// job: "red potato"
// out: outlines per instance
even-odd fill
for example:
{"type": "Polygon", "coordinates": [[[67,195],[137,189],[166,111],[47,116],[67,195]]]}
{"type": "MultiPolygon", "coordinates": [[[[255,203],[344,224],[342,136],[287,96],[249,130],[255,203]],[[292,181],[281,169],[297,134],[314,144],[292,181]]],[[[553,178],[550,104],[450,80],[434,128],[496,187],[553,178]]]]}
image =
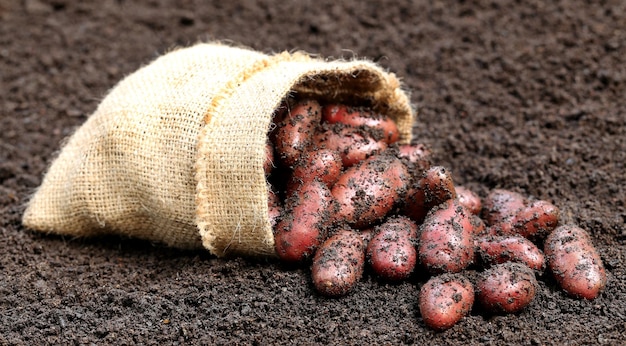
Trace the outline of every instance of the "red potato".
{"type": "Polygon", "coordinates": [[[314,134],[321,120],[321,106],[316,100],[306,100],[296,104],[282,121],[278,125],[276,132],[274,144],[277,153],[284,164],[290,166],[297,162],[300,156],[311,143],[314,134]]]}
{"type": "Polygon", "coordinates": [[[477,251],[484,262],[491,265],[508,262],[515,262],[523,264],[534,270],[543,271],[545,267],[545,256],[531,241],[521,236],[513,235],[508,236],[484,236],[477,238],[477,251]]]}
{"type": "Polygon", "coordinates": [[[339,104],[331,104],[322,108],[322,120],[332,124],[339,123],[355,127],[364,126],[380,132],[381,139],[388,144],[394,143],[399,140],[399,131],[395,122],[388,117],[375,113],[368,109],[351,107],[339,104]]]}
{"type": "Polygon", "coordinates": [[[366,257],[371,267],[376,274],[384,279],[392,281],[398,281],[408,278],[413,271],[415,267],[417,259],[417,253],[414,243],[416,239],[418,227],[414,222],[405,217],[395,217],[389,219],[382,224],[376,227],[374,235],[368,244],[366,251],[366,257]]]}
{"type": "Polygon", "coordinates": [[[480,197],[474,192],[467,188],[463,186],[456,186],[455,189],[457,196],[461,204],[465,206],[471,213],[475,215],[479,215],[482,209],[482,203],[480,197]]]}
{"type": "Polygon", "coordinates": [[[311,272],[313,284],[318,292],[326,296],[335,297],[342,296],[350,292],[361,278],[363,273],[365,260],[365,248],[361,235],[357,231],[342,229],[329,238],[320,246],[316,252],[313,260],[311,272]]]}
{"type": "Polygon", "coordinates": [[[358,165],[349,168],[338,179],[331,191],[338,205],[338,211],[335,215],[335,221],[345,221],[357,228],[361,228],[381,220],[394,206],[399,197],[405,190],[409,179],[407,170],[400,160],[392,155],[380,154],[371,157],[358,165]]]}
{"type": "Polygon", "coordinates": [[[411,144],[405,144],[398,147],[399,150],[398,155],[399,158],[404,159],[408,161],[407,165],[412,172],[419,172],[424,171],[430,168],[431,164],[432,151],[423,144],[409,145],[411,144]]]}
{"type": "Polygon", "coordinates": [[[447,200],[456,198],[456,192],[450,171],[441,166],[432,166],[419,177],[416,183],[411,186],[406,195],[404,209],[403,213],[412,218],[415,222],[421,223],[429,210],[447,200]]]}
{"type": "Polygon", "coordinates": [[[377,140],[369,135],[366,131],[356,128],[341,126],[331,126],[315,135],[313,141],[313,149],[327,149],[339,152],[344,167],[349,167],[375,154],[382,152],[387,149],[387,142],[377,140]]]}
{"type": "MultiPolygon", "coordinates": [[[[317,179],[324,183],[330,188],[336,182],[342,171],[342,162],[339,153],[335,151],[327,149],[321,149],[313,151],[307,152],[302,155],[300,161],[294,166],[291,180],[291,184],[296,186],[307,183],[317,179]]],[[[293,188],[287,189],[292,190],[293,188]]]]}
{"type": "Polygon", "coordinates": [[[421,287],[419,295],[419,307],[420,313],[426,325],[431,328],[439,331],[451,328],[470,312],[474,302],[474,290],[473,286],[469,280],[460,274],[444,274],[430,278],[425,285],[421,287]]]}
{"type": "Polygon", "coordinates": [[[481,274],[477,280],[476,284],[477,292],[477,299],[484,308],[489,311],[499,313],[513,313],[521,310],[530,304],[536,295],[537,283],[534,272],[523,264],[508,262],[495,265],[481,274]]]}
{"type": "Polygon", "coordinates": [[[502,189],[493,189],[483,201],[483,217],[487,224],[490,226],[502,224],[509,224],[509,221],[522,209],[526,206],[526,199],[520,194],[515,192],[502,189]]]}
{"type": "Polygon", "coordinates": [[[511,220],[512,228],[509,233],[517,234],[530,239],[544,238],[549,233],[557,226],[560,213],[558,208],[549,202],[541,200],[538,200],[531,203],[527,206],[521,209],[511,220]]]}
{"type": "Polygon", "coordinates": [[[595,299],[606,286],[607,279],[606,272],[599,254],[593,245],[591,238],[587,232],[581,228],[574,225],[565,225],[558,227],[549,234],[544,243],[544,249],[548,262],[548,266],[563,290],[573,297],[589,299],[595,299]]]}
{"type": "Polygon", "coordinates": [[[455,199],[449,199],[429,212],[420,228],[418,251],[420,262],[432,273],[441,273],[445,272],[452,273],[460,272],[473,262],[475,253],[473,227],[471,220],[471,213],[455,199]]]}
{"type": "Polygon", "coordinates": [[[277,225],[275,235],[275,249],[277,254],[284,262],[297,262],[302,261],[311,256],[324,238],[329,222],[333,201],[330,191],[326,185],[317,180],[308,184],[304,184],[288,199],[285,207],[287,212],[277,225]]]}

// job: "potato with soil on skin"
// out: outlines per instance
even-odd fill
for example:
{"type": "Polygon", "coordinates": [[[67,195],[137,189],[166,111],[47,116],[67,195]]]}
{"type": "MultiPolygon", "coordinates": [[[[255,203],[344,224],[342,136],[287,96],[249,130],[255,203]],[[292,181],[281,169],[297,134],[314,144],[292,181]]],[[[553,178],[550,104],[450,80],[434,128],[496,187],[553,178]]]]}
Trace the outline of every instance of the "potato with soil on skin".
{"type": "Polygon", "coordinates": [[[473,285],[467,278],[460,274],[443,274],[429,279],[427,283],[421,287],[419,295],[419,307],[420,313],[426,325],[431,328],[440,331],[451,328],[470,312],[474,302],[475,296],[473,285]]]}
{"type": "Polygon", "coordinates": [[[371,157],[357,165],[349,168],[338,179],[331,191],[338,205],[338,212],[334,215],[335,221],[340,222],[344,221],[357,228],[368,226],[382,219],[395,205],[401,195],[405,192],[409,179],[407,169],[397,157],[386,153],[382,153],[371,157]]]}
{"type": "Polygon", "coordinates": [[[534,270],[541,272],[545,269],[545,255],[531,241],[521,236],[515,235],[507,236],[479,236],[476,241],[478,253],[483,262],[490,265],[508,262],[515,262],[523,264],[534,270]]]}
{"type": "Polygon", "coordinates": [[[513,313],[521,310],[530,304],[535,296],[538,285],[533,270],[524,265],[519,263],[509,262],[495,265],[481,274],[477,280],[476,284],[477,292],[477,299],[486,310],[497,313],[513,313]]]}
{"type": "Polygon", "coordinates": [[[334,204],[329,188],[322,182],[317,180],[303,185],[288,198],[285,208],[286,213],[278,223],[274,232],[276,253],[284,262],[297,262],[302,261],[311,256],[325,237],[327,228],[330,223],[331,210],[334,204]]]}
{"type": "Polygon", "coordinates": [[[533,239],[542,239],[557,226],[559,219],[560,212],[558,208],[548,201],[540,200],[532,202],[527,206],[518,211],[511,220],[512,228],[506,233],[518,234],[526,238],[533,239]]]}
{"type": "Polygon", "coordinates": [[[314,135],[312,146],[313,150],[327,149],[339,152],[344,167],[350,167],[362,161],[371,156],[383,152],[388,148],[387,143],[374,137],[372,133],[359,128],[355,128],[339,124],[326,126],[319,132],[314,135]]]}
{"type": "Polygon", "coordinates": [[[380,225],[375,228],[375,234],[369,242],[366,249],[366,257],[373,271],[381,278],[392,281],[397,281],[405,279],[409,277],[415,268],[417,257],[417,252],[414,244],[416,240],[418,229],[417,225],[411,220],[405,217],[398,216],[390,218],[380,225]]]}
{"type": "Polygon", "coordinates": [[[486,222],[488,226],[492,226],[510,221],[518,212],[526,206],[526,198],[522,195],[516,192],[502,189],[493,189],[483,200],[483,211],[482,209],[483,218],[486,222]]]}
{"type": "Polygon", "coordinates": [[[431,166],[431,161],[432,153],[430,149],[423,144],[416,144],[414,145],[408,144],[398,146],[398,157],[402,159],[407,161],[406,164],[411,172],[420,172],[428,170],[431,166]]]}
{"type": "Polygon", "coordinates": [[[607,279],[606,272],[599,254],[593,245],[591,238],[585,230],[575,225],[564,225],[556,228],[545,240],[544,249],[548,262],[548,266],[562,289],[572,297],[590,299],[595,299],[606,286],[607,279]]]}
{"type": "Polygon", "coordinates": [[[297,162],[301,155],[311,143],[312,139],[321,120],[321,106],[316,100],[306,100],[296,103],[291,110],[281,122],[279,122],[275,134],[274,146],[277,153],[284,165],[290,166],[297,162]]]}
{"type": "Polygon", "coordinates": [[[289,184],[288,191],[293,191],[300,185],[310,182],[317,179],[331,188],[338,179],[343,169],[341,158],[338,152],[327,149],[320,149],[303,153],[300,160],[294,166],[289,184]]]}
{"type": "Polygon", "coordinates": [[[312,265],[311,272],[313,284],[318,292],[326,296],[335,297],[343,296],[351,291],[361,278],[363,273],[365,260],[365,248],[363,239],[360,233],[352,230],[345,229],[341,229],[320,245],[315,254],[312,265]]]}
{"type": "Polygon", "coordinates": [[[452,199],[457,197],[455,188],[450,171],[444,167],[440,166],[432,166],[421,174],[417,179],[410,187],[407,193],[404,201],[403,214],[408,216],[416,222],[421,223],[429,210],[447,200],[452,199]]]}
{"type": "Polygon", "coordinates": [[[455,186],[455,190],[458,198],[461,204],[465,206],[471,213],[475,215],[479,215],[482,209],[482,203],[480,197],[474,192],[467,188],[463,186],[455,186]]]}
{"type": "Polygon", "coordinates": [[[455,273],[463,270],[473,262],[475,253],[473,225],[471,220],[472,214],[455,199],[449,199],[429,212],[420,228],[418,251],[420,262],[432,273],[455,273]]]}
{"type": "Polygon", "coordinates": [[[382,139],[388,144],[396,143],[399,139],[399,131],[396,124],[391,118],[375,113],[370,109],[359,107],[350,107],[346,105],[338,104],[331,104],[323,107],[322,112],[322,120],[330,124],[339,123],[355,127],[365,126],[374,130],[380,132],[382,139]]]}

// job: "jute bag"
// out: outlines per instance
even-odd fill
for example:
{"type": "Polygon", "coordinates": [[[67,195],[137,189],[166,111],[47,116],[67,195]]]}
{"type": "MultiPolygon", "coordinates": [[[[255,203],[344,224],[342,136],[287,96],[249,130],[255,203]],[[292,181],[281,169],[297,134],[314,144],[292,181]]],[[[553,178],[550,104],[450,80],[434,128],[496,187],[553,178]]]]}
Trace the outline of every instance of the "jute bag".
{"type": "Polygon", "coordinates": [[[22,223],[30,229],[79,237],[106,234],[118,234],[150,240],[181,248],[206,248],[216,255],[274,256],[274,240],[268,217],[268,188],[263,168],[267,135],[276,109],[287,96],[294,94],[338,101],[366,101],[376,110],[389,115],[397,122],[403,143],[410,141],[414,115],[407,96],[394,75],[367,61],[326,61],[301,53],[264,54],[251,50],[216,43],[196,45],[171,51],[122,80],[113,88],[91,116],[68,140],[46,174],[41,185],[29,202],[22,223]]]}

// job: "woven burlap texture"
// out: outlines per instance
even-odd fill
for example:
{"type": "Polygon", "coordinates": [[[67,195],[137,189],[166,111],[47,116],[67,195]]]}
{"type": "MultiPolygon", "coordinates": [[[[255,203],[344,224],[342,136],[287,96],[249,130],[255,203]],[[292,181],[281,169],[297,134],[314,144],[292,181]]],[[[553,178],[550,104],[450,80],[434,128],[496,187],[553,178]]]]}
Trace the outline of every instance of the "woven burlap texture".
{"type": "Polygon", "coordinates": [[[391,116],[398,124],[403,142],[410,141],[414,115],[407,95],[394,75],[366,60],[327,61],[301,53],[283,53],[271,55],[218,43],[203,43],[169,52],[125,78],[112,89],[89,118],[68,140],[48,170],[41,185],[28,203],[22,221],[29,229],[78,237],[106,234],[117,234],[149,240],[180,248],[206,248],[216,255],[274,256],[274,240],[268,216],[268,187],[263,168],[267,136],[275,110],[288,95],[295,94],[327,100],[365,100],[376,110],[391,116]]]}

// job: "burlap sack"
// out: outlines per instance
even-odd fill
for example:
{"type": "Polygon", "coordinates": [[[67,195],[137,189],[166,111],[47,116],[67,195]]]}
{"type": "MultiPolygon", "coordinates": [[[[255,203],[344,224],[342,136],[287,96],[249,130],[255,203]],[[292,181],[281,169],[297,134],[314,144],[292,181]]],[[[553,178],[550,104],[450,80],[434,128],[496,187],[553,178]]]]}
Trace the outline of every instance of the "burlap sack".
{"type": "Polygon", "coordinates": [[[112,89],[93,114],[68,140],[46,174],[41,186],[29,202],[23,218],[24,225],[31,229],[80,237],[111,233],[146,239],[181,248],[206,248],[216,255],[274,255],[274,240],[268,217],[267,184],[263,169],[266,139],[274,111],[290,93],[314,96],[324,100],[366,100],[377,110],[391,116],[398,123],[403,143],[410,140],[414,114],[395,76],[368,61],[325,61],[300,53],[283,53],[271,56],[250,50],[219,44],[199,44],[188,48],[178,49],[164,55],[127,77],[112,89]]]}

